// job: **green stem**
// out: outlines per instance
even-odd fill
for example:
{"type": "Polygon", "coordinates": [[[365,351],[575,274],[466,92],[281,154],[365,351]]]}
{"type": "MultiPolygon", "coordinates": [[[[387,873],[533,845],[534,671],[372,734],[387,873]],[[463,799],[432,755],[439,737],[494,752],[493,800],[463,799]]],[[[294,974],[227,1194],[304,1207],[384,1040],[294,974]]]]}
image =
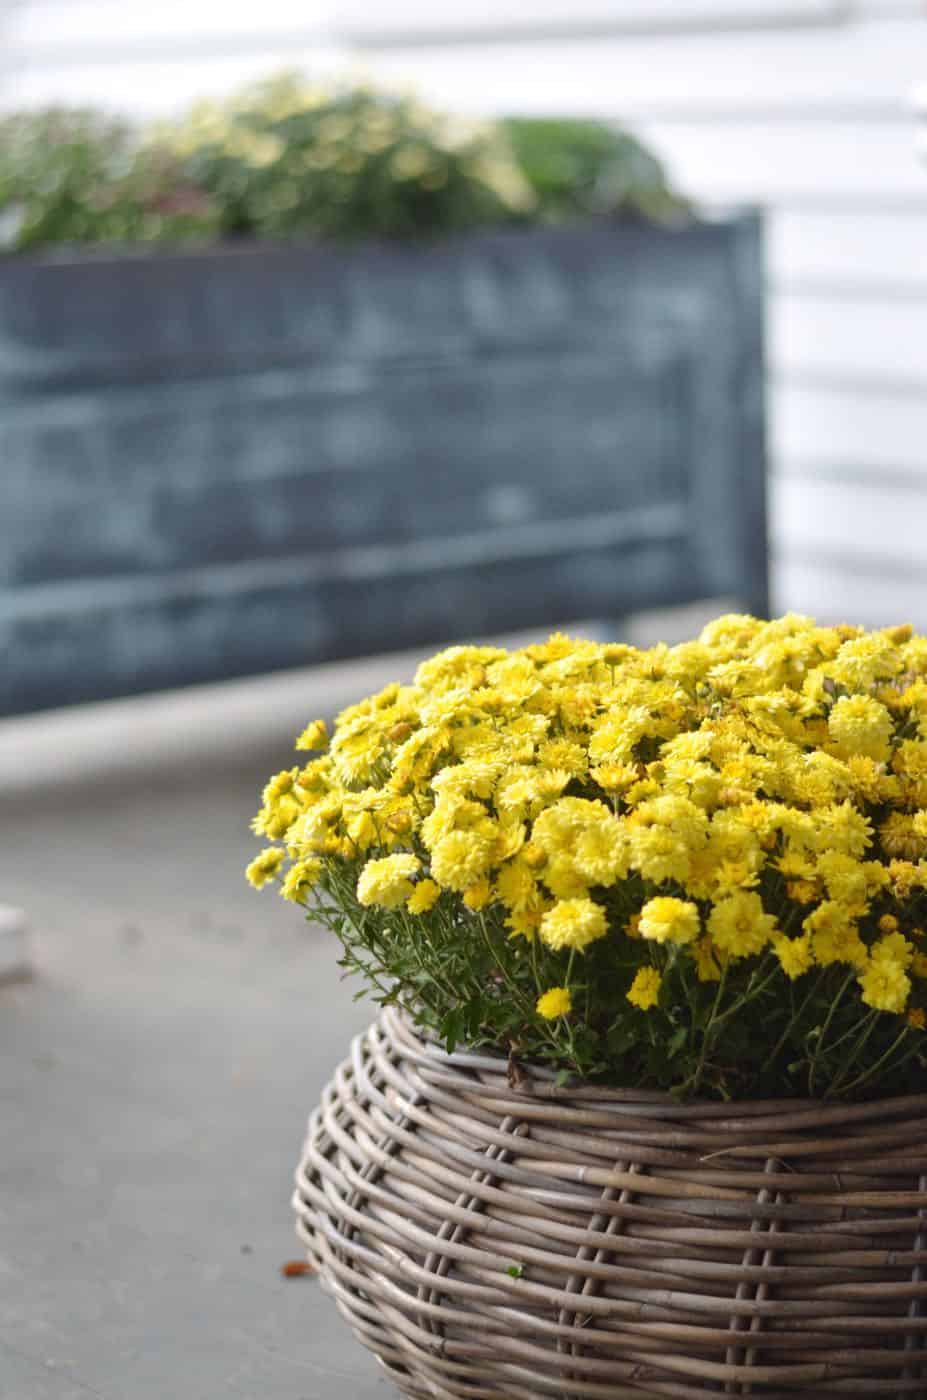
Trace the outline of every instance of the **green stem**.
{"type": "Polygon", "coordinates": [[[829,1009],[809,1065],[809,1075],[808,1082],[809,1096],[814,1098],[814,1084],[818,1063],[822,1053],[825,1039],[837,1008],[847,990],[859,973],[854,967],[841,985],[829,1009]]]}
{"type": "MultiPolygon", "coordinates": [[[[874,1076],[891,1060],[896,1050],[910,1034],[910,1029],[906,1023],[903,1029],[879,1060],[843,1088],[843,1093],[848,1094],[874,1076]]],[[[853,1061],[848,1061],[841,1075],[834,1083],[831,1092],[835,1092],[849,1065],[853,1061]]],[[[860,1052],[868,1037],[869,1031],[861,1040],[853,1059],[860,1052]]],[[[875,1018],[880,1013],[874,1012],[870,1015],[875,1018]]]]}
{"type": "Polygon", "coordinates": [[[793,1009],[793,1013],[769,1057],[768,1062],[770,1067],[774,1066],[776,1060],[787,1041],[793,1029],[800,1021],[805,1012],[814,999],[827,975],[826,968],[819,973],[817,978],[813,979],[813,986],[801,1004],[797,1012],[793,1009]]]}
{"type": "MultiPolygon", "coordinates": [[[[849,1070],[859,1057],[875,1028],[878,1017],[882,1013],[874,1009],[869,1012],[863,1024],[863,1029],[857,1040],[855,1045],[845,1059],[841,1070],[824,1093],[825,1099],[836,1095],[849,1070]]],[[[906,1026],[903,1035],[908,1031],[906,1026]]],[[[844,1093],[849,1091],[845,1088],[844,1093]]]]}
{"type": "Polygon", "coordinates": [[[688,1089],[691,1083],[691,1092],[696,1092],[700,1084],[705,1065],[713,1030],[715,1025],[719,1019],[717,1015],[725,987],[727,978],[729,964],[726,963],[722,970],[708,1022],[703,1032],[703,1040],[698,1062],[694,1073],[686,1083],[683,1089],[688,1089]]]}

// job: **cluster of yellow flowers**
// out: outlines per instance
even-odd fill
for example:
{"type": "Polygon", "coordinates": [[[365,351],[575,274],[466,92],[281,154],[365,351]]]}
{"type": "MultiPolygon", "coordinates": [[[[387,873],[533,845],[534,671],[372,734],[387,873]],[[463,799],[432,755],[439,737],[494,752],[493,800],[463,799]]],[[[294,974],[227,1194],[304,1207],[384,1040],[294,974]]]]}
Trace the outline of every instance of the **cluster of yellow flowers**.
{"type": "Polygon", "coordinates": [[[248,873],[258,886],[287,867],[282,893],[302,903],[325,870],[355,868],[358,904],[426,919],[442,901],[458,919],[492,920],[510,939],[533,941],[564,959],[563,985],[537,988],[536,1015],[547,1020],[570,1014],[573,958],[607,939],[629,970],[624,996],[640,1011],[660,1006],[665,975],[672,967],[699,983],[718,983],[742,960],[766,957],[781,973],[783,989],[817,969],[842,964],[866,1007],[900,1016],[922,1029],[927,998],[927,940],[918,920],[927,887],[927,641],[904,626],[870,633],[852,626],[824,627],[797,615],[770,622],[729,614],[710,624],[696,641],[642,650],[561,636],[511,653],[496,647],[452,646],[420,666],[412,685],[395,684],[339,715],[330,743],[323,723],[310,724],[296,746],[317,753],[307,764],[279,774],[268,784],[254,830],[284,843],[259,855],[248,873]]]}

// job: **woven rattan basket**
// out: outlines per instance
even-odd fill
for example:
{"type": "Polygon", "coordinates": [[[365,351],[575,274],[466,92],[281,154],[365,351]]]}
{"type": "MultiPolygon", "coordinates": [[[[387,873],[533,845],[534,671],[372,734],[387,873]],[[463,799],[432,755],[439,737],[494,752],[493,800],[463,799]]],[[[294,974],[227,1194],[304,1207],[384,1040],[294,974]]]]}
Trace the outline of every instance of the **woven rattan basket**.
{"type": "Polygon", "coordinates": [[[422,1040],[391,1010],[356,1040],[312,1116],[295,1195],[299,1231],[324,1282],[361,1341],[373,1350],[404,1395],[431,1400],[530,1400],[549,1395],[561,1400],[752,1395],[777,1400],[801,1396],[927,1397],[927,1095],[858,1105],[825,1106],[803,1101],[679,1104],[657,1094],[593,1087],[561,1088],[541,1069],[510,1085],[505,1061],[486,1055],[452,1054],[422,1040]]]}

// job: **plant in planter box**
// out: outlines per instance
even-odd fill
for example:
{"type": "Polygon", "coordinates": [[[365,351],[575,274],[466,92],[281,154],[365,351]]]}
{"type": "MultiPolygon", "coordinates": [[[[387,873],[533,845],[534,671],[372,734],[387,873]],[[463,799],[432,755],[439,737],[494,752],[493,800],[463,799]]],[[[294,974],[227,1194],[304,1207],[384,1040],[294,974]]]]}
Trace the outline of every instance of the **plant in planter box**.
{"type": "Polygon", "coordinates": [[[733,1393],[906,1395],[923,1394],[927,1157],[924,1026],[927,994],[927,641],[900,627],[872,633],[791,616],[771,623],[727,615],[691,643],[642,651],[561,637],[511,653],[492,647],[452,647],[421,666],[412,685],[396,685],[340,714],[330,743],[322,723],[310,724],[297,745],[317,755],[270,781],[254,829],[275,841],[248,868],[252,884],[273,881],[339,937],[346,969],[363,973],[386,1010],[341,1070],[312,1120],[296,1193],[302,1233],[338,1303],[409,1395],[502,1395],[698,1395],[725,1383],[733,1393]]]}
{"type": "Polygon", "coordinates": [[[672,188],[662,163],[629,132],[592,120],[510,117],[501,125],[537,201],[534,216],[550,222],[609,217],[635,217],[658,223],[678,223],[687,215],[688,203],[672,188]]]}
{"type": "Polygon", "coordinates": [[[436,236],[471,227],[504,223],[517,214],[531,217],[535,199],[499,128],[446,116],[409,97],[355,83],[323,84],[308,82],[295,73],[284,73],[234,95],[225,102],[199,102],[180,125],[161,127],[155,138],[183,162],[191,180],[223,209],[223,232],[262,237],[301,234],[332,238],[436,236]]]}
{"type": "Polygon", "coordinates": [[[214,238],[219,230],[218,210],[209,196],[182,173],[177,160],[164,149],[143,146],[131,125],[89,109],[50,108],[32,113],[18,113],[0,119],[0,247],[20,251],[56,244],[129,243],[214,238]]]}

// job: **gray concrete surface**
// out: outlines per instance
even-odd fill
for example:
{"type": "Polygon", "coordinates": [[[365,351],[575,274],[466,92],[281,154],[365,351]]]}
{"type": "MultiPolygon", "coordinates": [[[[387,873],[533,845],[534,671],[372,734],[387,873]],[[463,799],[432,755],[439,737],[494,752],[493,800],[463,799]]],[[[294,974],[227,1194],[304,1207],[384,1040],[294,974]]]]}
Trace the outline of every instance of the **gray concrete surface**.
{"type": "Polygon", "coordinates": [[[292,1230],[289,1194],[305,1119],[331,1069],[370,1012],[340,983],[330,940],[271,892],[259,896],[242,883],[241,869],[255,847],[247,827],[263,777],[290,757],[284,743],[279,751],[185,781],[174,772],[121,786],[87,785],[0,802],[0,886],[4,898],[27,908],[33,928],[34,980],[0,986],[0,1397],[4,1400],[384,1400],[395,1393],[341,1322],[332,1303],[312,1279],[283,1280],[278,1267],[301,1252],[292,1230]]]}

